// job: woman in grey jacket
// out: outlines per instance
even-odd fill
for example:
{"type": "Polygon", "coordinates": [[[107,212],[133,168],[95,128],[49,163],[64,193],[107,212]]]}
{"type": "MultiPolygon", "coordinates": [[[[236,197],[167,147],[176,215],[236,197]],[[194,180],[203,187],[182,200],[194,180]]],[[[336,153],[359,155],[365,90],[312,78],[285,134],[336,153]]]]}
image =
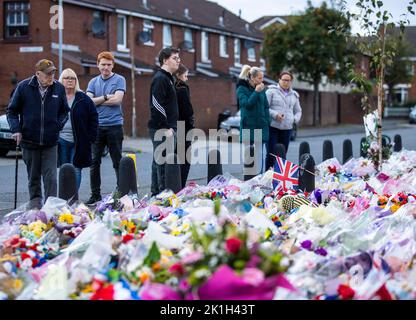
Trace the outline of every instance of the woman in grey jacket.
{"type": "MultiPolygon", "coordinates": [[[[298,123],[300,120],[302,115],[302,111],[299,100],[299,94],[290,87],[293,80],[293,75],[287,71],[283,71],[279,76],[279,84],[269,86],[266,94],[270,108],[269,111],[271,119],[272,119],[269,130],[269,141],[268,148],[269,152],[273,152],[273,148],[275,144],[279,143],[284,145],[287,153],[292,129],[295,122],[298,123]]],[[[274,162],[274,157],[269,154],[267,164],[267,168],[273,167],[274,162]]]]}

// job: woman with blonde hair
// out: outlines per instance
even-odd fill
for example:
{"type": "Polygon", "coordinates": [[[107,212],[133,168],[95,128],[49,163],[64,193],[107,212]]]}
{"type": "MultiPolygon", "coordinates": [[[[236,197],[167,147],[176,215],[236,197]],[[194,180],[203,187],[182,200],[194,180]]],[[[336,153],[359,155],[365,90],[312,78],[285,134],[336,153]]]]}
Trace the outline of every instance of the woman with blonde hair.
{"type": "Polygon", "coordinates": [[[269,106],[265,92],[265,87],[263,83],[263,79],[264,75],[262,70],[257,67],[251,67],[245,64],[242,68],[237,85],[237,99],[241,114],[240,127],[240,140],[245,144],[246,152],[249,147],[254,145],[255,151],[255,158],[258,165],[258,169],[256,174],[263,173],[266,168],[265,163],[267,155],[267,144],[269,137],[269,106]],[[261,137],[255,134],[256,131],[261,131],[261,137]]]}
{"type": "Polygon", "coordinates": [[[95,105],[91,99],[85,93],[81,91],[77,75],[73,70],[68,68],[62,71],[58,81],[64,85],[68,104],[71,109],[69,113],[69,119],[60,133],[58,145],[58,165],[60,166],[66,163],[72,163],[76,170],[76,174],[77,188],[79,189],[81,181],[81,169],[91,165],[91,143],[95,141],[97,133],[98,123],[98,116],[95,105]]]}

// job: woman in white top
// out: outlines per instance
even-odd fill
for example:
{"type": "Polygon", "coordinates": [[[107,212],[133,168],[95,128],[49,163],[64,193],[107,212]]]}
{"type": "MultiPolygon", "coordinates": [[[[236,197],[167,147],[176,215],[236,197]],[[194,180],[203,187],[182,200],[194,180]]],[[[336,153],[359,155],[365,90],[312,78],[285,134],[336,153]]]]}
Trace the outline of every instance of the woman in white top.
{"type": "MultiPolygon", "coordinates": [[[[269,105],[269,111],[271,119],[272,120],[269,129],[269,143],[268,148],[269,152],[273,152],[274,146],[278,143],[285,145],[286,153],[289,146],[290,138],[294,123],[298,123],[300,120],[302,115],[302,111],[299,100],[299,94],[291,88],[291,85],[293,80],[293,76],[290,72],[284,71],[279,76],[279,81],[278,85],[270,85],[266,93],[267,98],[269,105]]],[[[275,157],[268,155],[267,168],[273,167],[275,157]]]]}

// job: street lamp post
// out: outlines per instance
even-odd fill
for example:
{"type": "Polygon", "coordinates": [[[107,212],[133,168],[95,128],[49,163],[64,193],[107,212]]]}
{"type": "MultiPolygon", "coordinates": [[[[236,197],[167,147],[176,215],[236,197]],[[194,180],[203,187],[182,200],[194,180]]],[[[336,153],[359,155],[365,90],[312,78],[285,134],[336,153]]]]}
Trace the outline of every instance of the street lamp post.
{"type": "Polygon", "coordinates": [[[59,7],[58,11],[59,23],[58,27],[59,39],[59,49],[58,47],[59,53],[59,74],[61,74],[63,69],[62,55],[63,37],[63,1],[61,0],[59,0],[59,7]]]}

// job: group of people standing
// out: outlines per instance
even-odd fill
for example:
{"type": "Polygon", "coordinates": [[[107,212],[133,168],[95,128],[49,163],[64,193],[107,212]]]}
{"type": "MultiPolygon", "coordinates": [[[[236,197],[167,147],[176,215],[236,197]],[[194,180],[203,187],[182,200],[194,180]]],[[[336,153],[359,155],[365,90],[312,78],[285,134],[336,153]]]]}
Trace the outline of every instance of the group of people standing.
{"type": "Polygon", "coordinates": [[[114,62],[114,56],[109,52],[101,52],[97,58],[97,64],[100,74],[92,79],[88,84],[87,93],[81,91],[78,78],[74,70],[68,68],[62,71],[58,82],[54,78],[57,70],[53,62],[47,59],[39,60],[35,66],[35,74],[31,77],[20,82],[14,91],[7,109],[7,118],[16,143],[21,147],[23,160],[27,169],[30,206],[40,208],[42,204],[41,182],[43,179],[45,199],[51,196],[57,196],[57,167],[69,162],[75,166],[77,188],[81,183],[81,169],[90,166],[91,198],[85,203],[92,204],[102,199],[100,189],[101,185],[100,172],[101,159],[105,146],[109,151],[118,181],[118,169],[122,154],[123,128],[123,119],[121,105],[126,88],[126,82],[124,77],[113,72],[114,62]]]}
{"type": "MultiPolygon", "coordinates": [[[[67,163],[73,163],[76,171],[76,179],[78,190],[81,183],[81,169],[90,167],[91,198],[85,204],[93,204],[101,200],[101,160],[105,147],[109,150],[118,183],[118,168],[122,157],[123,127],[123,115],[121,106],[126,89],[126,79],[113,71],[115,61],[113,53],[105,51],[97,55],[97,64],[100,74],[90,80],[85,94],[80,88],[78,77],[73,69],[64,69],[58,81],[53,80],[57,69],[51,60],[41,59],[35,66],[35,75],[19,83],[12,96],[7,109],[7,117],[14,139],[22,149],[23,159],[27,167],[29,192],[32,207],[40,207],[42,203],[41,179],[43,181],[45,198],[57,195],[57,167],[67,163]]],[[[292,75],[288,72],[281,72],[279,79],[279,84],[265,89],[263,72],[260,68],[244,65],[237,86],[237,99],[241,114],[241,129],[249,129],[246,139],[242,130],[241,140],[249,145],[259,142],[261,147],[256,152],[260,159],[260,173],[273,166],[274,158],[269,154],[276,143],[282,143],[287,151],[293,123],[299,122],[302,113],[297,92],[291,89],[292,75]],[[260,138],[256,141],[255,129],[261,132],[260,138]]],[[[194,114],[188,84],[188,70],[179,57],[179,49],[169,47],[161,50],[158,56],[160,67],[153,77],[150,89],[150,119],[148,123],[149,134],[153,145],[153,154],[151,192],[153,197],[166,189],[165,176],[166,150],[158,153],[158,147],[164,142],[172,146],[171,151],[175,152],[178,143],[184,143],[187,152],[192,141],[177,141],[177,129],[178,121],[184,121],[185,137],[195,126],[194,114]]],[[[190,167],[190,158],[181,154],[181,186],[185,187],[190,167]]]]}
{"type": "Polygon", "coordinates": [[[290,72],[284,71],[280,73],[278,85],[268,85],[267,91],[263,82],[264,78],[264,74],[261,68],[244,65],[240,74],[237,86],[237,97],[238,105],[241,111],[240,134],[240,141],[244,143],[247,148],[253,145],[257,146],[257,151],[255,148],[255,158],[258,164],[258,173],[262,173],[273,166],[275,158],[272,154],[274,146],[279,143],[285,146],[285,151],[287,152],[294,123],[298,123],[302,115],[302,111],[299,100],[299,94],[290,87],[293,80],[293,76],[290,72]],[[255,134],[256,129],[262,134],[259,138],[255,134]]]}

